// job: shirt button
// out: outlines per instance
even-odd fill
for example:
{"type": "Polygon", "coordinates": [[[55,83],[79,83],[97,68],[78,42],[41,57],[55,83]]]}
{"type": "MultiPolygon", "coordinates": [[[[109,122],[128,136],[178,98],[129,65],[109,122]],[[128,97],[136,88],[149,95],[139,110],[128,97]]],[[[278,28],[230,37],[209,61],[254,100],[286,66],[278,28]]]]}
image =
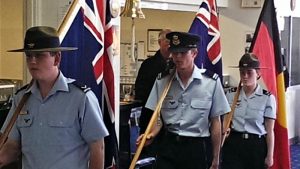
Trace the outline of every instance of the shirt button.
{"type": "Polygon", "coordinates": [[[38,124],[41,126],[44,124],[41,122],[38,124]]]}

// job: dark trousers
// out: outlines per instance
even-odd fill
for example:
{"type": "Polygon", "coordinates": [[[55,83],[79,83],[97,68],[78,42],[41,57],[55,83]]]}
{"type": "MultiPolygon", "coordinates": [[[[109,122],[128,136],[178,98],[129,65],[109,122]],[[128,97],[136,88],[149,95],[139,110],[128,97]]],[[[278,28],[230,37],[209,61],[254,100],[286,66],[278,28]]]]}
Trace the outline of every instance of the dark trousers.
{"type": "Polygon", "coordinates": [[[210,138],[204,138],[186,137],[178,136],[174,134],[167,132],[162,139],[160,150],[158,151],[158,155],[155,169],[208,169],[208,162],[210,158],[208,158],[207,154],[211,154],[208,149],[207,142],[210,138]]]}
{"type": "Polygon", "coordinates": [[[227,138],[222,149],[222,158],[221,169],[265,169],[265,166],[264,161],[266,156],[267,150],[266,141],[264,136],[260,137],[256,135],[250,134],[251,135],[246,135],[247,137],[246,138],[244,134],[241,133],[231,132],[230,136],[227,138]]]}

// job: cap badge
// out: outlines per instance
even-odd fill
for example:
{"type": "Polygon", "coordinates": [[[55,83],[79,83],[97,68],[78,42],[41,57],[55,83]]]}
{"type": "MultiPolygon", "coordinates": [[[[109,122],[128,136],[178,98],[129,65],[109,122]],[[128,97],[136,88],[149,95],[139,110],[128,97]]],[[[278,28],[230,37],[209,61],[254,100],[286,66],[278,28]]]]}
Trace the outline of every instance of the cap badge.
{"type": "Polygon", "coordinates": [[[30,48],[32,48],[36,45],[34,43],[30,43],[26,45],[30,48]]]}
{"type": "Polygon", "coordinates": [[[180,41],[177,35],[174,35],[172,38],[172,42],[175,46],[180,44],[180,41]]]}

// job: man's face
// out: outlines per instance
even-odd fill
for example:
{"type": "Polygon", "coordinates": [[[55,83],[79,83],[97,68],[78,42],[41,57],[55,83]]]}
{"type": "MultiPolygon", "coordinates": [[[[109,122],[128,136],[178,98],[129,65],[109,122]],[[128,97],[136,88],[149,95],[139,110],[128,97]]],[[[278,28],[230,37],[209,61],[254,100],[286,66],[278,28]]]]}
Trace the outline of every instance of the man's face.
{"type": "Polygon", "coordinates": [[[170,41],[166,38],[165,37],[161,39],[160,38],[158,42],[160,47],[160,51],[164,58],[167,59],[171,56],[170,55],[169,49],[168,51],[170,41]]]}
{"type": "Polygon", "coordinates": [[[173,60],[174,64],[176,65],[176,69],[179,70],[192,69],[194,64],[194,59],[197,55],[197,50],[189,50],[185,52],[173,52],[171,53],[173,60]]]}
{"type": "Polygon", "coordinates": [[[58,52],[52,52],[54,53],[48,52],[26,52],[26,60],[28,69],[33,78],[33,79],[40,80],[44,80],[48,78],[53,73],[57,71],[60,60],[60,53],[58,52]]]}

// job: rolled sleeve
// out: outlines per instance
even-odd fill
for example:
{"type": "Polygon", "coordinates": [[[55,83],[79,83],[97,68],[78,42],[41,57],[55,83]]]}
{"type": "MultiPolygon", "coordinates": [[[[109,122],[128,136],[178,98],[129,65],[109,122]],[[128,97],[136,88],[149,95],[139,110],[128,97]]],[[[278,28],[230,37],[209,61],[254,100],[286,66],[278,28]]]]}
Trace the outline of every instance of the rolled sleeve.
{"type": "Polygon", "coordinates": [[[264,118],[265,117],[273,119],[276,119],[276,100],[274,96],[275,95],[270,95],[267,101],[266,106],[264,118]]]}
{"type": "Polygon", "coordinates": [[[210,118],[218,116],[225,114],[230,111],[230,107],[229,105],[223,89],[219,79],[217,79],[214,92],[212,99],[212,104],[210,118]]]}
{"type": "Polygon", "coordinates": [[[108,135],[108,132],[103,121],[103,118],[102,113],[99,106],[98,101],[95,95],[91,92],[87,92],[85,99],[82,103],[81,110],[83,112],[79,113],[81,114],[82,128],[81,134],[84,139],[89,143],[93,141],[101,139],[108,135]]]}

